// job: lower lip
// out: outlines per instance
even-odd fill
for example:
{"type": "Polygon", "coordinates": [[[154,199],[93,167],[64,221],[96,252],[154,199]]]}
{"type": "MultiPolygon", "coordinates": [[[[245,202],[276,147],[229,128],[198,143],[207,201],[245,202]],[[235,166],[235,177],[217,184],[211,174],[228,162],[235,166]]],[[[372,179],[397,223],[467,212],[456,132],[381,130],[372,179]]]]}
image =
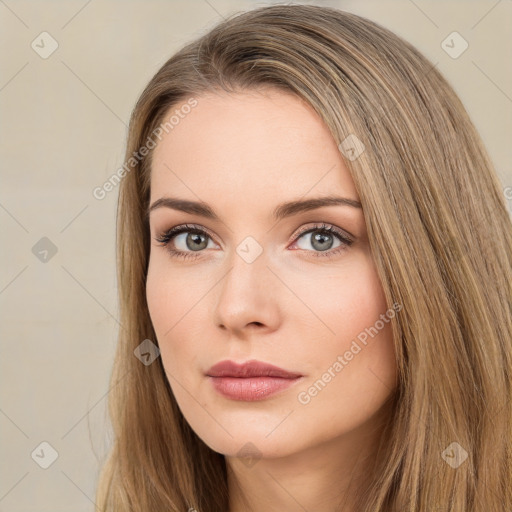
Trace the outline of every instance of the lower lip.
{"type": "Polygon", "coordinates": [[[245,378],[225,377],[213,377],[209,376],[209,379],[216,390],[225,397],[235,400],[246,401],[255,401],[262,400],[283,390],[286,389],[301,379],[301,377],[294,378],[260,377],[245,378]]]}

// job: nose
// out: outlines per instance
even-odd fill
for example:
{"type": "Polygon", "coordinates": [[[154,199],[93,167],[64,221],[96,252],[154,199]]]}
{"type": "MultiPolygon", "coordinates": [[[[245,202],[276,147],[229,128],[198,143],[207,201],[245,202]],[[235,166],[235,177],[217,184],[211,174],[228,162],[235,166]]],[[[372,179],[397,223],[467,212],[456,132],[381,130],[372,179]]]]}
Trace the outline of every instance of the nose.
{"type": "Polygon", "coordinates": [[[278,328],[281,316],[279,298],[283,292],[278,290],[284,286],[268,267],[268,262],[264,252],[251,262],[247,261],[236,252],[230,260],[230,265],[229,269],[219,284],[214,312],[214,323],[223,330],[228,331],[239,337],[245,337],[255,330],[270,332],[278,328]]]}

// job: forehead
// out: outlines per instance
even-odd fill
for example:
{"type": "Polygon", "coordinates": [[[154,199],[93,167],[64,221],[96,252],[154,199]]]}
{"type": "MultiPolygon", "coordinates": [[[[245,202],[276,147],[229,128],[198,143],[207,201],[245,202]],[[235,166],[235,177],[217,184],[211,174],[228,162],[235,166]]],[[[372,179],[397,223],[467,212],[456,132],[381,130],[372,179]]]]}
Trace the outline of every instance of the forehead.
{"type": "MultiPolygon", "coordinates": [[[[151,200],[170,193],[196,199],[193,195],[214,203],[228,197],[242,198],[246,203],[262,203],[262,198],[275,199],[302,197],[310,192],[314,196],[331,194],[335,191],[357,201],[358,197],[353,181],[334,140],[327,127],[311,107],[295,95],[274,89],[233,93],[212,93],[196,96],[197,104],[189,113],[181,116],[179,122],[165,134],[154,150],[151,174],[151,200]]],[[[181,104],[171,107],[165,119],[169,117],[181,104]]]]}

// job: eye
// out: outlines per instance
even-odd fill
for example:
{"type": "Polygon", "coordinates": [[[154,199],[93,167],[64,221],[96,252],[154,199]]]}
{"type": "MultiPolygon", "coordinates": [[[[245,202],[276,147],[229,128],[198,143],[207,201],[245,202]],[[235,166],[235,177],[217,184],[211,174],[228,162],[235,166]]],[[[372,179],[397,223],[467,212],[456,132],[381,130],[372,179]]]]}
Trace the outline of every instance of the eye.
{"type": "Polygon", "coordinates": [[[168,230],[155,239],[159,243],[167,248],[172,257],[185,258],[195,258],[197,253],[202,252],[202,250],[208,248],[208,241],[212,241],[211,236],[204,229],[194,225],[179,225],[168,230]],[[177,247],[176,249],[171,246],[177,247]]]}
{"type": "MultiPolygon", "coordinates": [[[[312,253],[312,257],[332,257],[347,249],[354,241],[350,236],[335,226],[324,224],[319,224],[312,227],[302,229],[294,238],[295,242],[299,244],[299,249],[312,253]],[[337,240],[338,244],[334,245],[337,240]],[[304,241],[300,240],[304,237],[304,241]],[[311,250],[308,245],[313,248],[311,250]]],[[[154,240],[166,247],[171,256],[184,259],[198,257],[201,252],[205,249],[212,248],[208,242],[213,242],[212,237],[205,229],[195,225],[186,224],[174,227],[166,231],[154,240]]]]}
{"type": "Polygon", "coordinates": [[[306,228],[298,233],[297,238],[297,243],[301,249],[311,252],[313,257],[331,257],[336,255],[345,250],[353,244],[354,240],[341,230],[331,225],[322,224],[312,227],[306,228]],[[338,245],[334,245],[337,240],[338,245]]]}

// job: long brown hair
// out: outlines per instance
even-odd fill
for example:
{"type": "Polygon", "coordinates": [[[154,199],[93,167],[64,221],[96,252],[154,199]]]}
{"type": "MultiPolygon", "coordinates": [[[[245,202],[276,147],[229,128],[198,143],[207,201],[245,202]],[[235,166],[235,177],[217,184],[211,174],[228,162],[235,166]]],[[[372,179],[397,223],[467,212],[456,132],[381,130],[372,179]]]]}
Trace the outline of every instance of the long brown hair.
{"type": "Polygon", "coordinates": [[[120,184],[117,223],[119,304],[121,325],[109,403],[115,441],[99,482],[97,500],[101,510],[116,512],[180,511],[225,512],[229,509],[225,457],[206,446],[191,429],[177,406],[159,358],[147,367],[134,356],[134,350],[145,338],[157,343],[144,294],[150,246],[149,228],[145,214],[149,199],[151,152],[140,158],[140,151],[165,123],[170,108],[192,99],[199,102],[201,93],[217,90],[232,92],[269,86],[292,93],[309,103],[324,121],[338,144],[353,135],[365,146],[361,156],[346,160],[362,203],[371,249],[388,304],[400,303],[403,309],[392,321],[399,376],[391,428],[383,438],[367,488],[359,494],[360,511],[375,512],[395,511],[500,512],[512,509],[512,226],[502,189],[483,144],[461,102],[438,70],[411,45],[377,24],[359,16],[330,8],[295,4],[262,7],[230,17],[171,57],[147,84],[131,116],[126,158],[131,163],[120,184]],[[468,458],[456,468],[446,460],[464,453],[468,458]]]}

